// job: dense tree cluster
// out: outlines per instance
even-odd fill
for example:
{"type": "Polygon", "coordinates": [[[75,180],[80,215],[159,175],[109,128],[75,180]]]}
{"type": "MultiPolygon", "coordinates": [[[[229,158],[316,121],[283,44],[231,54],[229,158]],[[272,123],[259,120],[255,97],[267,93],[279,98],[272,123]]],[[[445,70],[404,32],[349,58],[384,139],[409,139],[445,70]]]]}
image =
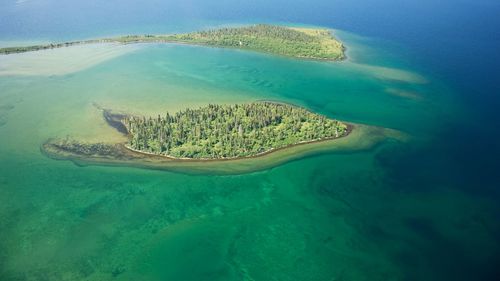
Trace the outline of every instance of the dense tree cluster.
{"type": "Polygon", "coordinates": [[[251,156],[274,149],[309,141],[340,137],[346,134],[347,130],[346,125],[321,115],[310,112],[305,109],[289,105],[269,102],[258,102],[249,104],[235,105],[219,105],[213,104],[197,109],[187,109],[172,115],[168,113],[164,116],[153,118],[128,117],[123,121],[130,135],[129,147],[136,150],[157,154],[161,154],[181,158],[209,158],[216,159],[251,156]]]}
{"type": "Polygon", "coordinates": [[[342,44],[334,39],[327,30],[313,29],[309,29],[317,32],[304,32],[303,30],[286,27],[263,24],[243,27],[224,28],[177,35],[173,36],[178,40],[188,42],[200,43],[215,46],[242,48],[288,56],[308,58],[329,59],[340,59],[344,56],[342,44]]]}

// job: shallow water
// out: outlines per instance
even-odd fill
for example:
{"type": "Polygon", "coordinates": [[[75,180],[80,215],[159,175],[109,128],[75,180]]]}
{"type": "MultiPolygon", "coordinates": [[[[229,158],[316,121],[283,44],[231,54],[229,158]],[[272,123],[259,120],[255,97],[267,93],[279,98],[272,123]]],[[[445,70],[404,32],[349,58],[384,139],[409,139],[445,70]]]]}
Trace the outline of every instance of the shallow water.
{"type": "Polygon", "coordinates": [[[107,44],[89,44],[85,45],[79,45],[63,48],[52,49],[36,52],[30,52],[15,54],[4,56],[0,62],[0,76],[42,76],[63,75],[77,72],[130,52],[134,50],[137,46],[129,45],[107,44]]]}
{"type": "MultiPolygon", "coordinates": [[[[24,72],[0,76],[0,280],[455,280],[494,279],[499,252],[498,197],[489,191],[495,180],[486,176],[477,182],[476,171],[463,163],[474,154],[462,145],[463,135],[453,135],[452,129],[466,121],[470,110],[458,96],[456,85],[436,74],[435,69],[414,64],[408,50],[384,41],[342,31],[336,31],[349,48],[350,60],[338,63],[295,60],[250,52],[179,45],[138,45],[126,51],[90,46],[83,54],[101,53],[105,59],[90,63],[79,56],[52,55],[46,57],[52,67],[34,66],[41,57],[33,55],[18,62],[31,67],[24,72]],[[334,118],[400,130],[412,136],[407,143],[388,140],[369,150],[339,152],[308,157],[259,172],[227,176],[205,174],[196,175],[122,167],[80,166],[43,157],[38,147],[49,138],[70,136],[90,141],[115,141],[123,139],[121,135],[109,128],[95,104],[118,111],[150,115],[211,103],[247,102],[262,99],[279,100],[294,103],[334,118]]],[[[35,31],[48,37],[80,39],[62,31],[52,33],[30,24],[31,18],[23,18],[23,32],[35,31]]],[[[41,5],[42,1],[19,1],[3,11],[8,14],[36,13],[30,5],[41,5]]],[[[184,24],[139,30],[182,31],[191,27],[222,24],[194,21],[184,24]]],[[[115,33],[112,26],[103,34],[91,28],[81,33],[101,36],[115,33]]],[[[6,71],[16,69],[16,60],[11,57],[6,71]]],[[[68,29],[79,30],[79,21],[73,21],[68,29]]],[[[6,40],[13,34],[1,28],[6,40]]],[[[488,161],[483,161],[483,168],[489,171],[488,161]]]]}

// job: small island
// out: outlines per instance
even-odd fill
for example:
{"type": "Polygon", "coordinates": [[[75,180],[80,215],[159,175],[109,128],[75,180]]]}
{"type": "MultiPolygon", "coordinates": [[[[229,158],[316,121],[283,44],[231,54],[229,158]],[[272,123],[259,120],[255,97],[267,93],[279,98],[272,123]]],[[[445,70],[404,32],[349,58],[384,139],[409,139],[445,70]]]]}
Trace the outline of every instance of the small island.
{"type": "Polygon", "coordinates": [[[164,117],[149,118],[133,116],[124,112],[117,112],[94,105],[108,125],[122,135],[123,140],[114,142],[94,142],[70,137],[49,139],[41,145],[40,150],[45,156],[58,160],[68,160],[80,166],[95,165],[123,166],[181,172],[183,173],[238,174],[263,170],[291,161],[309,156],[333,152],[359,151],[372,148],[387,138],[404,141],[407,137],[400,132],[385,128],[336,121],[292,105],[275,102],[266,101],[235,105],[210,105],[196,109],[187,109],[172,115],[166,113],[164,117]]]}
{"type": "Polygon", "coordinates": [[[165,156],[178,159],[230,159],[256,156],[294,145],[342,137],[349,133],[348,126],[336,120],[329,119],[322,115],[313,113],[303,108],[281,103],[269,102],[257,102],[247,104],[225,105],[212,104],[198,109],[187,109],[172,115],[158,116],[157,118],[133,117],[124,118],[123,122],[129,133],[129,141],[126,147],[134,151],[165,156]]]}
{"type": "Polygon", "coordinates": [[[10,54],[66,47],[85,44],[108,43],[120,43],[124,44],[141,43],[179,43],[227,48],[236,48],[296,58],[323,60],[330,60],[335,61],[345,59],[345,48],[342,43],[335,38],[328,29],[316,28],[303,28],[263,24],[259,24],[250,26],[222,28],[181,34],[161,35],[129,35],[110,38],[96,39],[39,45],[0,48],[0,54],[10,54]]]}

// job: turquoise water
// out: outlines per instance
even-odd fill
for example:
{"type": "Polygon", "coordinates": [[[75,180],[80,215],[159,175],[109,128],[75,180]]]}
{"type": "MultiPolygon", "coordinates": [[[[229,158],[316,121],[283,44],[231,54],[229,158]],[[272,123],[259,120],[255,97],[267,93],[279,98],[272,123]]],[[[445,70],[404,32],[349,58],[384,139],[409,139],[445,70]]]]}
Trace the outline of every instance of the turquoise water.
{"type": "MultiPolygon", "coordinates": [[[[102,46],[16,58],[12,61],[0,56],[0,280],[495,280],[499,246],[498,196],[491,191],[497,182],[487,172],[494,169],[487,157],[496,155],[492,144],[485,154],[482,125],[495,140],[495,130],[472,116],[477,105],[462,97],[460,84],[452,83],[435,61],[422,65],[428,54],[420,49],[408,49],[402,45],[412,43],[394,35],[391,42],[337,30],[336,35],[349,47],[349,62],[331,63],[294,60],[250,52],[178,45],[102,46]],[[226,176],[205,174],[196,175],[122,167],[78,166],[68,161],[56,161],[43,156],[38,148],[49,138],[69,136],[91,141],[120,141],[121,136],[108,128],[94,104],[121,111],[151,115],[214,102],[227,103],[254,101],[260,99],[280,100],[300,105],[333,118],[399,130],[411,136],[406,143],[388,139],[372,149],[319,155],[298,160],[260,172],[226,176]]],[[[44,17],[40,11],[54,8],[52,1],[19,1],[4,5],[0,39],[8,42],[98,36],[125,32],[180,31],[228,23],[214,18],[232,19],[235,3],[217,15],[169,2],[148,17],[150,7],[133,2],[113,17],[98,17],[113,7],[91,10],[93,4],[79,3],[81,12],[96,19],[85,29],[82,15],[69,22],[68,7],[63,6],[44,17]],[[191,16],[181,20],[173,16],[178,9],[191,16]],[[53,22],[68,20],[65,28],[53,22]],[[13,20],[10,15],[32,15],[13,20]]],[[[302,4],[292,3],[288,9],[288,20],[370,32],[369,23],[375,16],[367,16],[365,24],[350,25],[344,21],[329,22],[326,15],[301,14],[293,10],[302,4]]],[[[285,20],[280,16],[268,17],[277,8],[270,7],[268,12],[253,13],[243,22],[269,18],[274,21],[285,20]]],[[[318,1],[316,8],[327,10],[327,4],[318,1]]]]}

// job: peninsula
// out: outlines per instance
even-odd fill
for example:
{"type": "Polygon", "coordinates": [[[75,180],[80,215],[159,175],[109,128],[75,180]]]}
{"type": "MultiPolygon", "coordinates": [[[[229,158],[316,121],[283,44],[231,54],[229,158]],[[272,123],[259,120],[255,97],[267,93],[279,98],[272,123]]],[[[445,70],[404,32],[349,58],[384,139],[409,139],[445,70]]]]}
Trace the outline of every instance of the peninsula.
{"type": "Polygon", "coordinates": [[[165,156],[180,159],[229,159],[255,156],[298,144],[342,137],[348,133],[348,126],[338,121],[326,118],[325,116],[313,113],[303,108],[281,103],[269,102],[257,102],[247,104],[225,105],[212,104],[198,109],[187,109],[172,115],[168,114],[156,118],[134,117],[128,117],[123,120],[131,138],[126,147],[135,151],[165,156]]]}
{"type": "Polygon", "coordinates": [[[303,28],[262,24],[248,26],[222,28],[181,34],[159,35],[131,35],[107,38],[38,45],[0,48],[0,54],[10,54],[66,47],[83,44],[112,43],[130,44],[135,43],[179,43],[226,48],[233,48],[249,50],[296,58],[324,60],[341,60],[345,58],[345,48],[342,43],[335,38],[328,29],[316,28],[303,28]]]}

